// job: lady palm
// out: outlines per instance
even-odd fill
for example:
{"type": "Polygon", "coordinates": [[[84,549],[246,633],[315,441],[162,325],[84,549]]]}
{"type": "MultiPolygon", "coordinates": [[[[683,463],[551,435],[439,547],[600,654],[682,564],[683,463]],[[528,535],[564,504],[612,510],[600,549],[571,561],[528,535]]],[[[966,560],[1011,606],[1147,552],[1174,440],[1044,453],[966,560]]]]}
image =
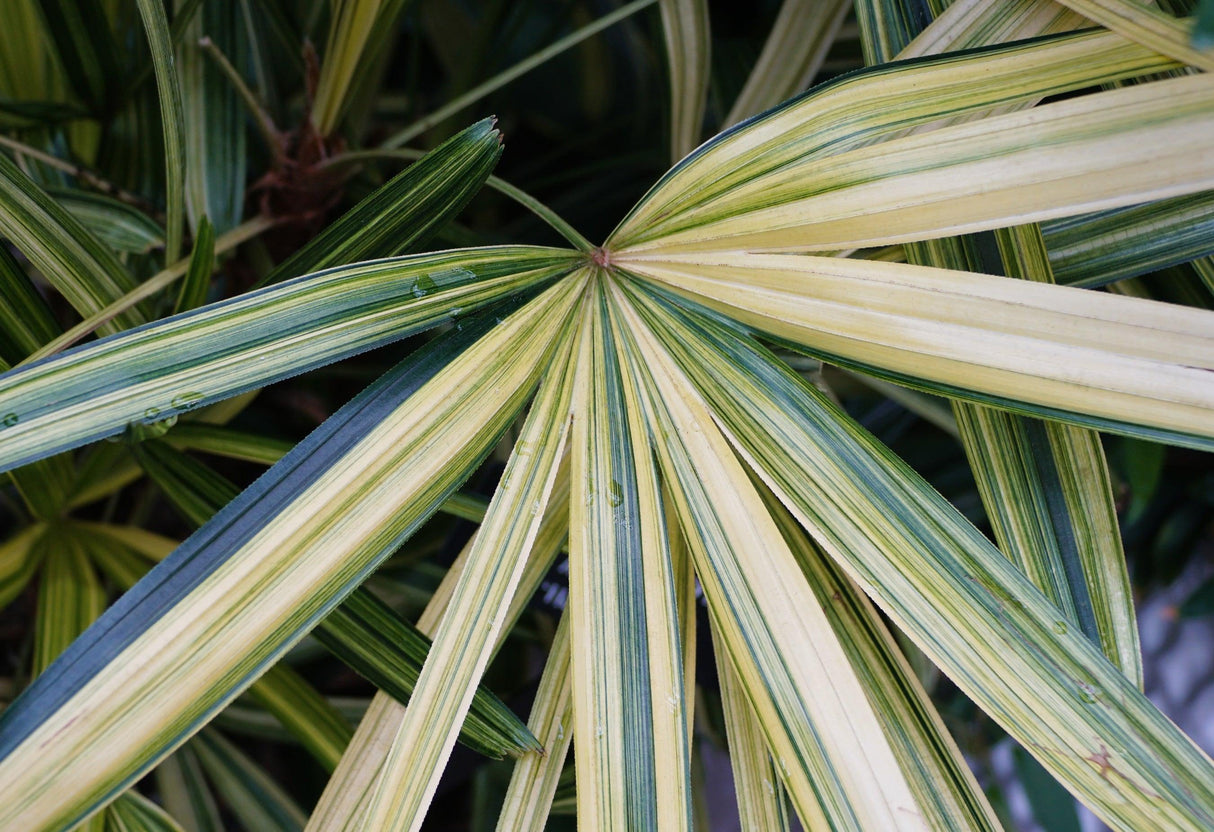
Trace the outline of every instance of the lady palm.
{"type": "MultiPolygon", "coordinates": [[[[1155,229],[1189,209],[1214,180],[1214,84],[1176,70],[1208,60],[1143,12],[1120,16],[1117,31],[1083,30],[1060,7],[1033,3],[949,8],[905,52],[922,58],[842,77],[709,141],[670,170],[598,248],[543,209],[573,248],[502,245],[369,260],[421,237],[464,205],[502,151],[488,121],[463,131],[375,193],[268,275],[269,286],[127,331],[132,320],[113,318],[114,336],[16,368],[0,378],[0,458],[7,468],[44,462],[88,442],[180,417],[220,400],[433,326],[442,332],[354,399],[209,520],[101,616],[0,717],[0,827],[64,828],[113,798],[193,734],[318,624],[333,639],[359,631],[359,585],[436,511],[520,418],[508,463],[481,523],[417,625],[434,640],[406,707],[384,692],[372,702],[308,824],[313,829],[418,828],[491,656],[568,537],[570,596],[526,731],[501,747],[520,755],[498,828],[534,828],[544,819],[573,738],[579,820],[590,828],[690,827],[696,580],[707,600],[742,811],[748,829],[783,824],[783,790],[808,828],[997,828],[998,823],[876,608],[1101,817],[1121,828],[1202,828],[1214,822],[1209,760],[1142,696],[1134,617],[1096,428],[1205,448],[1214,434],[1210,313],[1050,284],[1050,220],[1153,201],[1155,229]],[[765,341],[951,397],[1003,550],[997,549],[908,467],[770,351],[765,341]]],[[[120,265],[29,176],[0,160],[1,229],[87,318],[127,291],[120,265]]],[[[705,87],[706,19],[697,3],[665,3],[678,152],[691,143],[705,87]]],[[[376,21],[400,4],[336,4],[312,125],[326,136],[341,119],[340,95],[376,21]]],[[[860,6],[869,57],[887,60],[897,22],[890,7],[860,6]]],[[[181,117],[172,61],[156,61],[166,125],[181,117]]],[[[161,7],[141,4],[155,55],[170,49],[161,7]]],[[[187,281],[210,273],[206,225],[199,221],[187,281]]],[[[155,467],[153,445],[135,454],[158,483],[155,467]]],[[[168,177],[166,199],[188,199],[168,177]]],[[[834,32],[837,9],[815,25],[834,32]]],[[[1109,4],[1082,4],[1098,20],[1109,4]]]]}

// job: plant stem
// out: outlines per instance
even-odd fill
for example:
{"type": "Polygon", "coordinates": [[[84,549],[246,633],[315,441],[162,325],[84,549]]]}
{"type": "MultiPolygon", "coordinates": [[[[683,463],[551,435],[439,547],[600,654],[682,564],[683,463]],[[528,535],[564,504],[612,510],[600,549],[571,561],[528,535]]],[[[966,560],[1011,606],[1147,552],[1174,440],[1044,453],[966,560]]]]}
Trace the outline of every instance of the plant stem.
{"type": "Polygon", "coordinates": [[[85,168],[23,143],[8,136],[0,135],[0,146],[8,147],[17,153],[36,160],[70,175],[101,192],[146,211],[150,211],[150,204],[138,195],[124,190],[85,168]]]}
{"type": "MultiPolygon", "coordinates": [[[[189,257],[180,259],[120,298],[81,322],[28,357],[16,366],[22,366],[64,350],[126,310],[161,291],[186,274],[190,261],[189,257]]],[[[215,242],[215,255],[225,252],[258,235],[276,224],[275,220],[265,216],[259,215],[239,225],[217,238],[215,242]]]]}
{"type": "Polygon", "coordinates": [[[391,136],[380,145],[382,149],[398,148],[468,106],[536,67],[604,29],[653,4],[657,0],[636,0],[568,35],[454,99],[444,106],[391,136]]]}
{"type": "Polygon", "coordinates": [[[204,37],[199,40],[199,45],[215,62],[218,68],[240,96],[258,128],[274,158],[276,164],[283,159],[285,151],[285,138],[255,93],[248,87],[243,78],[218,47],[209,37],[204,37]]]}
{"type": "Polygon", "coordinates": [[[844,372],[872,389],[886,396],[911,412],[955,438],[960,438],[960,433],[950,407],[941,400],[869,375],[844,369],[844,372]]]}
{"type": "MultiPolygon", "coordinates": [[[[512,199],[531,211],[579,250],[589,252],[594,249],[593,244],[553,210],[528,193],[498,177],[490,175],[486,181],[486,185],[512,199]]],[[[321,169],[364,160],[398,159],[414,161],[425,155],[424,151],[406,148],[391,150],[377,149],[347,152],[318,163],[316,167],[321,169]]]]}

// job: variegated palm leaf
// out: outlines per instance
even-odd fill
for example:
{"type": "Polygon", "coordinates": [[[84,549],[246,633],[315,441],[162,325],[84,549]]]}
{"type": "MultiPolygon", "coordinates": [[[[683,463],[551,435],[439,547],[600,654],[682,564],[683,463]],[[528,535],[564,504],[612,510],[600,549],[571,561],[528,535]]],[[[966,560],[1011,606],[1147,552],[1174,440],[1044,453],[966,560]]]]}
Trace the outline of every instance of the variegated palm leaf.
{"type": "MultiPolygon", "coordinates": [[[[11,468],[326,362],[430,325],[453,325],[347,405],[154,569],[80,637],[0,717],[0,829],[64,829],[87,817],[184,742],[340,603],[474,470],[517,416],[526,413],[504,473],[433,630],[434,644],[407,709],[372,708],[357,762],[339,767],[326,796],[356,794],[349,811],[317,813],[310,829],[419,829],[494,645],[517,613],[546,518],[569,513],[570,605],[532,723],[559,760],[574,730],[579,821],[589,829],[690,828],[693,813],[686,644],[688,558],[704,591],[723,670],[744,788],[776,777],[809,829],[996,829],[996,819],[877,613],[877,608],[1101,818],[1121,829],[1214,827],[1214,766],[1034,584],[921,478],[765,347],[776,340],[852,368],[970,401],[1199,448],[1214,445],[1214,313],[1073,288],[831,254],[852,248],[931,239],[1197,193],[1214,186],[1214,82],[1205,74],[1153,81],[1032,107],[1039,99],[1173,68],[1175,60],[1107,33],[1088,32],[882,67],[828,84],[710,141],[674,167],[593,252],[517,247],[456,250],[336,267],[99,341],[0,375],[0,460],[11,468]],[[555,483],[568,453],[569,495],[555,483]]],[[[545,815],[557,774],[525,760],[505,824],[545,815]]],[[[0,577],[25,569],[20,541],[0,551],[0,577]]],[[[779,819],[783,809],[750,794],[748,812],[779,819]]],[[[44,226],[55,217],[40,201],[28,213],[44,226]]]]}

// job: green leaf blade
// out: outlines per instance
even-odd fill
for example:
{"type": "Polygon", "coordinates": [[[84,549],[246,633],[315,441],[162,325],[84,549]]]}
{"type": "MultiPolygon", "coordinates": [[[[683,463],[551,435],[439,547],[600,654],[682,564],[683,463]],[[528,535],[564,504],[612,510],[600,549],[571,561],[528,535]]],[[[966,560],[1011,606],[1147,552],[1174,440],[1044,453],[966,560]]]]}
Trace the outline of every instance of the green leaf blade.
{"type": "Polygon", "coordinates": [[[395,340],[463,313],[527,290],[564,274],[573,264],[572,252],[524,247],[504,247],[413,256],[334,269],[215,304],[36,362],[0,376],[0,424],[0,469],[121,432],[128,423],[163,421],[209,403],[395,340]]]}
{"type": "Polygon", "coordinates": [[[180,742],[307,631],[424,520],[482,459],[525,399],[537,371],[537,332],[552,304],[569,293],[562,284],[498,325],[492,317],[471,321],[376,383],[333,417],[124,596],[72,647],[71,651],[0,716],[0,780],[24,782],[4,790],[24,797],[1,808],[0,825],[40,826],[71,821],[108,799],[180,742]],[[90,722],[78,709],[115,681],[127,700],[125,730],[108,732],[104,743],[82,743],[71,735],[89,730],[90,722]],[[102,758],[73,755],[77,773],[69,777],[33,735],[49,729],[76,748],[88,747],[102,758]],[[159,681],[184,662],[192,665],[197,683],[189,691],[159,681]],[[352,466],[366,473],[358,490],[348,491],[343,478],[352,466]],[[163,641],[163,632],[175,622],[191,633],[163,641]],[[232,609],[257,609],[257,621],[229,616],[232,609]],[[152,662],[126,662],[123,654],[153,655],[152,662]],[[430,432],[430,441],[403,443],[401,432],[416,437],[430,432]],[[208,650],[199,650],[197,638],[212,632],[208,650]],[[32,754],[52,765],[42,770],[26,756],[32,754]],[[61,719],[68,723],[65,732],[50,726],[61,719]],[[159,644],[154,653],[145,653],[148,642],[159,644]],[[283,534],[291,544],[270,540],[283,534]],[[466,359],[447,365],[453,355],[466,359]],[[436,454],[447,462],[435,467],[436,454]]]}
{"type": "Polygon", "coordinates": [[[312,240],[276,267],[259,285],[263,285],[357,260],[394,255],[421,245],[460,211],[479,190],[491,173],[502,152],[501,136],[494,126],[494,119],[488,118],[474,124],[452,137],[373,192],[312,240]]]}
{"type": "MultiPolygon", "coordinates": [[[[402,704],[407,704],[432,645],[431,640],[367,590],[361,588],[351,594],[325,619],[314,633],[315,637],[351,668],[402,704]]],[[[513,712],[484,686],[479,686],[473,698],[469,713],[460,734],[460,741],[482,754],[497,759],[540,750],[539,742],[513,712]]]]}
{"type": "MultiPolygon", "coordinates": [[[[0,153],[0,234],[8,238],[34,265],[80,314],[85,316],[98,311],[133,288],[134,282],[107,247],[22,171],[5,154],[0,153]]],[[[110,333],[141,323],[143,319],[135,310],[126,310],[101,331],[110,333]]]]}
{"type": "Polygon", "coordinates": [[[711,402],[715,418],[728,428],[731,442],[836,561],[955,682],[1103,819],[1127,829],[1172,824],[1179,828],[1200,828],[1214,820],[1214,768],[1209,759],[1141,694],[1087,639],[1060,620],[1055,607],[947,503],[826,399],[760,349],[716,325],[704,322],[678,328],[683,337],[698,332],[696,356],[722,351],[713,377],[680,349],[680,362],[711,402]]]}

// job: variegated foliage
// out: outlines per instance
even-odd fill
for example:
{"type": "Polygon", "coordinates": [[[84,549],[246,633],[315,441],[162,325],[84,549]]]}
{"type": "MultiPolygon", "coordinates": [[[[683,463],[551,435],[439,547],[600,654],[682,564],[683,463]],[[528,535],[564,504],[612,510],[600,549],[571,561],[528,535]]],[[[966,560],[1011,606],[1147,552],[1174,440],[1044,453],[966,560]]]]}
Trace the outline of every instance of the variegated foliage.
{"type": "MultiPolygon", "coordinates": [[[[508,462],[476,533],[419,625],[433,640],[404,707],[382,692],[353,733],[319,701],[310,712],[336,726],[310,740],[335,770],[308,829],[419,829],[470,709],[490,742],[477,686],[494,652],[567,537],[571,591],[528,726],[499,748],[520,757],[498,828],[536,828],[546,815],[573,737],[579,823],[588,829],[689,829],[694,823],[694,575],[707,603],[743,814],[755,827],[785,828],[787,799],[808,829],[998,829],[999,823],[890,631],[888,620],[1081,800],[1119,830],[1214,827],[1214,765],[1141,693],[1136,636],[1098,445],[1087,427],[1202,449],[1214,446],[1214,313],[1070,286],[977,273],[977,264],[842,255],[998,230],[1010,276],[1049,274],[1049,236],[1028,226],[1151,202],[1186,212],[1214,182],[1214,80],[1178,67],[1205,66],[1171,24],[1126,2],[1066,2],[1109,28],[1067,33],[1070,13],[1038,3],[959,3],[908,47],[913,58],[838,78],[715,137],[672,167],[599,247],[490,246],[357,261],[389,246],[382,222],[412,240],[466,203],[501,151],[487,122],[461,133],[284,264],[266,287],[139,326],[146,310],[122,303],[134,282],[103,242],[12,162],[0,160],[0,229],[84,317],[110,309],[105,338],[22,365],[0,376],[0,461],[28,497],[38,521],[0,545],[0,598],[12,597],[41,569],[43,608],[33,682],[0,716],[0,829],[68,829],[103,807],[112,828],[173,828],[162,811],[127,788],[160,762],[161,796],[202,825],[214,812],[194,787],[203,768],[265,829],[304,823],[291,801],[245,772],[239,751],[205,725],[247,688],[270,711],[298,714],[311,695],[270,668],[317,626],[338,652],[374,640],[376,606],[354,592],[436,510],[460,511],[456,490],[506,434],[512,439],[508,462]],[[772,344],[973,405],[970,447],[1010,448],[1018,429],[1053,451],[1048,470],[996,465],[984,485],[991,496],[1015,487],[1064,512],[1055,532],[1083,538],[1068,549],[1015,510],[1000,521],[1002,552],[902,461],[770,350],[772,344]],[[430,327],[438,334],[287,452],[208,427],[202,407],[430,327]],[[175,549],[138,532],[68,526],[55,519],[82,489],[116,488],[146,470],[199,529],[175,549]],[[170,460],[174,440],[273,463],[267,474],[221,508],[223,485],[170,460]],[[84,444],[121,434],[146,444],[133,471],[99,465],[89,478],[52,489],[58,459],[84,444]],[[94,563],[106,563],[134,586],[103,614],[94,563]],[[1007,412],[1034,419],[1021,429],[996,423],[1007,412]]],[[[344,115],[341,93],[366,71],[361,56],[402,3],[337,2],[312,121],[328,134],[344,115]]],[[[703,3],[662,3],[676,97],[673,145],[681,153],[697,141],[707,80],[707,23],[703,3]]],[[[170,31],[157,3],[142,2],[171,143],[183,143],[170,31]]],[[[167,247],[174,250],[186,208],[204,204],[170,176],[167,247]]],[[[52,340],[55,330],[6,315],[25,356],[52,340]]],[[[390,644],[353,655],[392,688],[390,644]]],[[[1130,262],[1150,243],[1112,239],[1100,258],[1130,262]]],[[[215,243],[202,223],[191,270],[208,273],[215,243]]],[[[18,268],[3,260],[0,272],[30,309],[18,268]]],[[[867,51],[893,48],[895,29],[880,29],[867,51]]],[[[890,23],[868,4],[861,19],[890,23]]],[[[838,27],[835,6],[819,25],[838,27]]]]}

